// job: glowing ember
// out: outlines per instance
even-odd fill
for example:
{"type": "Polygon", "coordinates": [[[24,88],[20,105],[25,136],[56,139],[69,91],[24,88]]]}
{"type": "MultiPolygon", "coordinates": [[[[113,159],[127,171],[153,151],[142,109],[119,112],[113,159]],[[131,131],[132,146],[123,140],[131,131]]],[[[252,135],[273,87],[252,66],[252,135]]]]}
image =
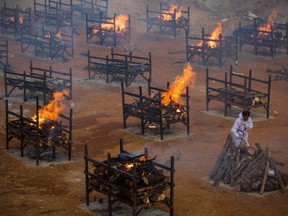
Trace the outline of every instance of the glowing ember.
{"type": "MultiPolygon", "coordinates": [[[[38,110],[39,122],[39,127],[41,128],[47,119],[48,120],[53,120],[55,121],[59,115],[60,111],[64,108],[63,104],[61,104],[61,101],[64,100],[64,96],[68,93],[67,90],[62,91],[64,92],[55,92],[53,96],[54,99],[50,101],[51,102],[38,110]]],[[[37,120],[37,115],[35,114],[32,118],[33,122],[37,120]]]]}
{"type": "Polygon", "coordinates": [[[128,163],[124,165],[127,170],[131,169],[132,167],[133,169],[133,163],[128,163]]]}
{"type": "MultiPolygon", "coordinates": [[[[218,26],[215,28],[211,34],[210,38],[208,39],[214,40],[218,40],[220,35],[222,31],[222,27],[223,27],[221,22],[218,22],[218,26]]],[[[206,45],[212,48],[216,48],[217,46],[217,42],[212,41],[208,41],[207,43],[206,41],[206,45]]],[[[197,45],[197,46],[201,46],[203,45],[203,41],[200,41],[197,45]]]]}
{"type": "Polygon", "coordinates": [[[20,25],[23,24],[23,17],[21,16],[18,18],[18,22],[20,25]]]}
{"type": "Polygon", "coordinates": [[[162,20],[166,20],[167,21],[172,20],[172,18],[174,14],[175,11],[175,18],[176,20],[180,18],[181,16],[181,7],[177,6],[178,5],[174,5],[168,10],[163,11],[168,14],[163,14],[161,18],[162,20]]]}
{"type": "Polygon", "coordinates": [[[47,38],[51,38],[51,35],[49,31],[44,37],[47,38]]]}
{"type": "Polygon", "coordinates": [[[59,30],[56,34],[56,37],[60,39],[61,39],[61,32],[59,30]]]}
{"type": "MultiPolygon", "coordinates": [[[[141,162],[143,162],[147,160],[147,155],[145,155],[141,156],[138,160],[138,161],[135,162],[136,167],[137,166],[141,165],[141,162]]],[[[133,167],[133,162],[129,163],[124,164],[124,166],[127,170],[131,170],[133,167]]]]}
{"type": "Polygon", "coordinates": [[[15,22],[15,21],[14,17],[10,17],[9,20],[11,23],[15,22]]]}
{"type": "MultiPolygon", "coordinates": [[[[115,31],[122,34],[126,31],[127,27],[127,22],[129,19],[130,18],[126,15],[122,14],[120,15],[118,15],[115,19],[115,31]]],[[[108,19],[107,22],[109,23],[102,23],[101,25],[101,29],[103,29],[112,30],[114,27],[113,22],[114,24],[114,19],[108,19]]],[[[92,33],[95,34],[99,32],[101,32],[100,31],[97,27],[92,29],[92,33]]]]}
{"type": "Polygon", "coordinates": [[[191,83],[193,87],[194,86],[196,75],[196,73],[194,72],[192,67],[191,67],[189,63],[183,70],[183,74],[180,76],[176,77],[176,79],[166,92],[165,91],[162,95],[162,104],[166,106],[169,105],[170,102],[173,101],[176,103],[183,104],[181,98],[181,94],[185,93],[186,86],[188,86],[190,82],[191,83]]]}
{"type": "MultiPolygon", "coordinates": [[[[274,24],[274,21],[277,17],[277,12],[276,10],[272,10],[271,14],[268,17],[268,23],[259,27],[258,30],[262,31],[271,32],[271,28],[274,24]]],[[[266,34],[268,33],[260,32],[260,35],[266,34]]]]}

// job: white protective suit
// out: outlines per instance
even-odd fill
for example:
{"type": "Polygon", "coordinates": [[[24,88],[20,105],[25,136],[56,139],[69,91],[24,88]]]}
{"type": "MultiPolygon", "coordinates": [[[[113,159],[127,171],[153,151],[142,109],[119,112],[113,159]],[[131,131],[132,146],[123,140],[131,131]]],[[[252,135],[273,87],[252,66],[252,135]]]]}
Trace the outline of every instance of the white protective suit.
{"type": "Polygon", "coordinates": [[[238,147],[241,143],[245,143],[248,144],[248,131],[253,128],[253,123],[251,118],[249,117],[247,121],[244,121],[243,117],[242,112],[238,115],[240,116],[235,120],[233,127],[231,129],[231,133],[233,137],[233,139],[234,145],[238,147]]]}

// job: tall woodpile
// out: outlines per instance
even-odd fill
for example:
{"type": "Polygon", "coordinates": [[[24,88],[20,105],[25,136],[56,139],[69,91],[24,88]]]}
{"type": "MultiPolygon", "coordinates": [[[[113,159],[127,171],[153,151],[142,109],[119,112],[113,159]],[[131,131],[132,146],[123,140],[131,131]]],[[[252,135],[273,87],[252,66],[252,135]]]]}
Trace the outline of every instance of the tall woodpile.
{"type": "Polygon", "coordinates": [[[210,179],[214,181],[214,185],[217,185],[221,182],[225,184],[228,184],[233,187],[238,191],[249,192],[258,192],[261,194],[268,191],[271,191],[280,189],[282,193],[285,193],[285,188],[288,184],[288,175],[282,172],[277,168],[277,164],[280,165],[282,164],[273,159],[268,149],[269,148],[263,149],[262,148],[259,143],[255,143],[255,148],[247,145],[241,144],[238,148],[234,146],[231,135],[228,135],[227,139],[223,149],[216,162],[209,176],[210,179]]]}

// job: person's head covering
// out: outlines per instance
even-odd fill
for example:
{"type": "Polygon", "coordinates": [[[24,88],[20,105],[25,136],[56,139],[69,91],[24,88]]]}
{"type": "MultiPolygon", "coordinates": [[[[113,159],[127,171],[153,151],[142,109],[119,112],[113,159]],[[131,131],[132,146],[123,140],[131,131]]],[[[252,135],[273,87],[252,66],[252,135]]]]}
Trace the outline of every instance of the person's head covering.
{"type": "Polygon", "coordinates": [[[250,111],[245,110],[245,111],[242,112],[242,116],[245,116],[250,117],[250,111]]]}

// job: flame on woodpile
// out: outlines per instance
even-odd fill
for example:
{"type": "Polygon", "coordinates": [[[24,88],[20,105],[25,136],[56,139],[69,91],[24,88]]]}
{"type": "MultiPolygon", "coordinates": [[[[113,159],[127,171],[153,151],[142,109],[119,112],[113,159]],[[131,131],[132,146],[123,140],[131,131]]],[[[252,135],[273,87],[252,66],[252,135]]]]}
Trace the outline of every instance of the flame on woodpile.
{"type": "MultiPolygon", "coordinates": [[[[147,160],[147,156],[145,155],[141,156],[138,160],[138,161],[135,162],[136,167],[137,166],[140,166],[141,164],[141,162],[145,162],[147,160]]],[[[126,169],[128,171],[132,169],[134,165],[132,161],[131,163],[128,163],[124,164],[124,166],[126,169]]]]}
{"type": "MultiPolygon", "coordinates": [[[[214,40],[218,40],[220,35],[222,31],[223,26],[221,22],[218,22],[218,26],[215,28],[211,34],[210,38],[208,39],[214,40]]],[[[218,46],[217,42],[212,41],[208,41],[207,43],[206,41],[206,45],[212,48],[216,48],[218,46]]],[[[203,41],[199,42],[197,46],[201,46],[203,45],[203,41]]]]}
{"type": "Polygon", "coordinates": [[[190,64],[186,64],[188,65],[183,69],[183,73],[181,76],[177,76],[175,81],[172,84],[167,91],[168,92],[163,92],[162,97],[162,104],[166,106],[170,104],[171,100],[172,101],[176,103],[183,104],[182,100],[181,99],[181,94],[185,93],[186,86],[187,86],[191,83],[193,87],[195,83],[196,73],[197,72],[194,72],[192,66],[191,68],[190,64]]]}
{"type": "MultiPolygon", "coordinates": [[[[128,15],[123,14],[119,14],[115,19],[115,32],[123,34],[127,29],[127,22],[129,19],[128,15]]],[[[110,23],[102,23],[101,25],[101,29],[113,30],[114,26],[114,19],[109,19],[106,21],[110,23]]],[[[99,30],[98,27],[94,28],[92,30],[93,35],[94,34],[96,34],[101,31],[99,30]]]]}
{"type": "Polygon", "coordinates": [[[168,14],[162,14],[162,15],[161,19],[164,20],[168,21],[172,20],[172,18],[174,14],[175,11],[175,18],[176,20],[180,18],[181,16],[181,7],[177,5],[174,5],[168,10],[163,11],[166,13],[170,13],[168,14]]]}
{"type": "MultiPolygon", "coordinates": [[[[64,107],[63,103],[60,103],[64,100],[65,94],[66,96],[68,92],[69,91],[65,90],[61,92],[55,92],[53,95],[53,100],[51,100],[49,104],[45,105],[45,106],[38,110],[39,122],[39,127],[41,128],[45,122],[47,120],[51,120],[55,121],[59,115],[59,114],[64,107]]],[[[33,122],[37,120],[37,115],[35,114],[32,118],[33,122]]]]}
{"type": "Polygon", "coordinates": [[[61,39],[61,32],[59,30],[56,34],[56,37],[59,39],[61,39]]]}
{"type": "MultiPolygon", "coordinates": [[[[274,20],[276,20],[277,16],[277,12],[276,10],[272,10],[271,14],[268,16],[268,20],[267,24],[263,25],[258,28],[258,30],[262,31],[271,32],[272,29],[271,29],[274,24],[274,20]]],[[[261,32],[260,31],[260,35],[267,35],[267,33],[261,32]]]]}
{"type": "Polygon", "coordinates": [[[18,22],[20,25],[23,24],[23,16],[21,16],[18,18],[18,22]]]}

